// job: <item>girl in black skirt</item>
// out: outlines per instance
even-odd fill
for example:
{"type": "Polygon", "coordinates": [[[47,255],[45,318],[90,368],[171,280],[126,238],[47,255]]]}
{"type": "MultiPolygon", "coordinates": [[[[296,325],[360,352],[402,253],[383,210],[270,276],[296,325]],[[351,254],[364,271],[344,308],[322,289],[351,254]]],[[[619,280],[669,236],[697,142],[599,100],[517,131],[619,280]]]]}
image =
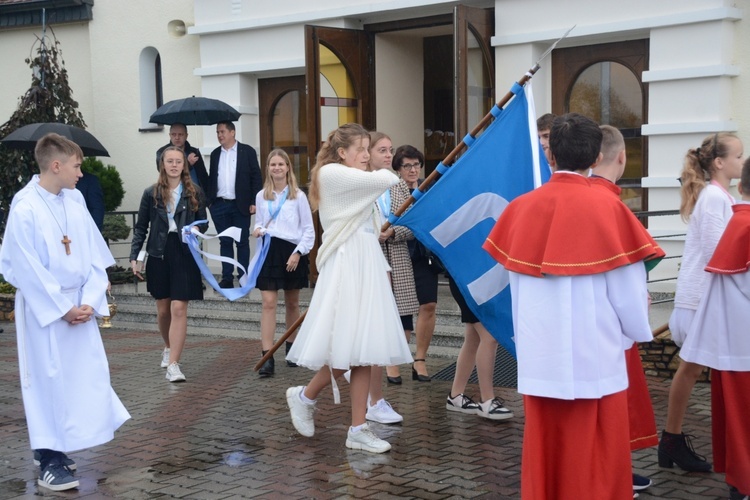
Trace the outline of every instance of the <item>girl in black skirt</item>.
{"type": "MultiPolygon", "coordinates": [[[[268,253],[256,281],[256,287],[261,290],[262,302],[261,330],[262,350],[263,355],[273,346],[276,327],[276,308],[279,290],[283,288],[286,313],[285,319],[287,328],[300,317],[299,296],[300,289],[308,286],[308,255],[314,243],[314,232],[310,205],[305,195],[298,187],[287,153],[280,149],[275,149],[268,155],[264,187],[256,196],[256,216],[253,234],[256,238],[265,235],[271,239],[268,253]]],[[[261,378],[274,375],[274,359],[270,358],[258,371],[261,378]]],[[[285,343],[288,354],[296,334],[285,343]]],[[[288,361],[288,366],[297,366],[288,361]]]]}
{"type": "MultiPolygon", "coordinates": [[[[146,251],[148,257],[146,267],[148,280],[147,289],[156,300],[158,325],[165,344],[160,366],[167,369],[166,378],[171,382],[180,382],[186,380],[178,365],[185,341],[187,330],[187,310],[189,300],[203,300],[201,274],[186,244],[182,243],[181,234],[182,227],[206,218],[205,199],[199,187],[192,183],[185,153],[179,148],[172,146],[165,149],[161,157],[158,182],[144,191],[132,240],[130,259],[134,274],[142,280],[141,270],[142,262],[137,259],[147,235],[146,251]]],[[[208,227],[204,225],[199,227],[203,233],[208,227]]]]}

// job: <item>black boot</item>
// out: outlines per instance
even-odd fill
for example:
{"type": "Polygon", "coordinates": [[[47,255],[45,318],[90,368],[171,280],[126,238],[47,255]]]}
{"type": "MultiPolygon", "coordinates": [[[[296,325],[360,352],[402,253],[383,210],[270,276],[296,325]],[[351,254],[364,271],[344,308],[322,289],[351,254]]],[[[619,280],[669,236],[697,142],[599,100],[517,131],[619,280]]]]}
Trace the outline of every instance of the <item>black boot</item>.
{"type": "MultiPolygon", "coordinates": [[[[286,342],[285,343],[285,351],[287,355],[292,347],[293,343],[288,341],[286,342]]],[[[287,360],[286,363],[288,367],[296,367],[299,366],[295,363],[291,361],[287,360]]]]}
{"type": "Polygon", "coordinates": [[[672,468],[675,463],[683,470],[691,472],[711,472],[711,464],[702,456],[697,454],[694,450],[689,436],[683,433],[679,434],[674,434],[663,431],[658,450],[658,461],[660,467],[672,468]]]}
{"type": "MultiPolygon", "coordinates": [[[[274,375],[275,363],[273,357],[270,357],[262,366],[259,371],[259,377],[264,378],[270,377],[274,375]]],[[[268,351],[263,349],[262,353],[263,357],[268,351]]]]}
{"type": "Polygon", "coordinates": [[[744,500],[748,499],[748,495],[745,495],[739,491],[736,487],[732,486],[730,486],[730,500],[744,500]]]}

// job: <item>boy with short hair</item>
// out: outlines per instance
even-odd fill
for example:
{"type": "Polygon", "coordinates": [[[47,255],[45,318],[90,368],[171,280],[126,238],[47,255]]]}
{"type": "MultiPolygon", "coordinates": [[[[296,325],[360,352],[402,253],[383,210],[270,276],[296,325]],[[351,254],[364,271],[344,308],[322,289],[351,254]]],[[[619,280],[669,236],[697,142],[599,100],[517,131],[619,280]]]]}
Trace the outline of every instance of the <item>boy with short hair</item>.
{"type": "MultiPolygon", "coordinates": [[[[653,408],[637,343],[626,338],[625,357],[629,383],[627,392],[629,416],[630,442],[630,450],[634,451],[658,445],[658,438],[653,408]]],[[[623,175],[627,161],[624,137],[618,129],[610,125],[601,125],[602,136],[601,159],[591,170],[589,179],[595,187],[600,187],[611,193],[619,200],[621,188],[615,184],[623,175]]],[[[638,492],[651,486],[652,482],[649,478],[633,473],[633,489],[638,492]]]]}
{"type": "Polygon", "coordinates": [[[108,284],[106,270],[114,261],[87,209],[67,194],[81,176],[82,152],[76,144],[57,134],[48,134],[37,142],[35,156],[40,168],[39,183],[30,183],[13,201],[0,254],[0,271],[8,282],[16,287],[16,325],[22,392],[31,447],[40,464],[39,485],[57,492],[77,487],[78,482],[71,473],[76,464],[64,453],[101,444],[112,439],[115,430],[130,416],[111,388],[108,364],[94,314],[109,315],[105,292],[108,284]]]}
{"type": "Polygon", "coordinates": [[[537,131],[539,140],[551,170],[555,171],[554,159],[551,158],[549,154],[549,144],[550,130],[556,117],[557,116],[551,113],[547,113],[537,118],[537,131]]]}
{"type": "Polygon", "coordinates": [[[750,227],[750,157],[744,163],[738,188],[743,200],[732,206],[733,214],[705,270],[710,273],[708,284],[680,353],[681,359],[711,368],[712,413],[712,441],[715,472],[726,473],[725,480],[730,489],[730,500],[750,499],[750,428],[747,424],[747,417],[750,412],[750,337],[747,330],[750,319],[750,227]]]}
{"type": "Polygon", "coordinates": [[[504,210],[483,247],[509,271],[518,366],[518,391],[523,394],[526,418],[522,459],[522,499],[598,498],[626,499],[633,498],[626,391],[628,384],[622,336],[641,342],[651,338],[647,307],[646,268],[642,261],[662,258],[664,253],[626,206],[608,192],[594,187],[585,175],[599,159],[602,136],[598,124],[580,114],[568,114],[555,119],[550,136],[550,152],[558,168],[548,183],[512,201],[504,210]]]}

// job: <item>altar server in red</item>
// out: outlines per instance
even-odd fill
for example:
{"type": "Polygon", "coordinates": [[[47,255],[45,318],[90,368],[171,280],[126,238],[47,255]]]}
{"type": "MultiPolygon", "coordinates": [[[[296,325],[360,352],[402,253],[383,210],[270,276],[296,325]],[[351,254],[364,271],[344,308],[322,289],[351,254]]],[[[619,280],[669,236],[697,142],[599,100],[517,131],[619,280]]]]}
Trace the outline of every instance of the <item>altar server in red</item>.
{"type": "MultiPolygon", "coordinates": [[[[637,343],[624,336],[626,365],[629,383],[627,392],[631,451],[643,449],[658,445],[658,438],[653,408],[637,343]]],[[[603,135],[601,150],[602,157],[590,174],[589,179],[594,185],[602,188],[613,194],[617,199],[621,199],[621,189],[616,183],[622,176],[625,170],[627,159],[624,137],[618,129],[610,125],[601,125],[603,135]]],[[[648,488],[652,483],[650,478],[633,473],[633,490],[638,491],[648,488]]]]}
{"type": "Polygon", "coordinates": [[[733,214],[705,270],[710,273],[708,284],[680,353],[684,360],[711,368],[712,408],[712,428],[714,471],[725,473],[731,499],[747,499],[750,495],[750,426],[747,421],[750,410],[750,336],[747,331],[750,320],[750,221],[750,158],[744,162],[739,187],[743,200],[732,206],[733,214]]]}
{"type": "Polygon", "coordinates": [[[509,271],[518,366],[518,391],[523,394],[526,419],[522,459],[522,499],[559,500],[586,498],[632,499],[631,468],[627,393],[628,381],[623,344],[623,335],[637,342],[651,339],[647,308],[646,267],[643,261],[655,261],[665,255],[628,208],[608,192],[594,186],[586,176],[599,157],[602,138],[600,127],[587,117],[572,113],[556,118],[551,129],[550,150],[558,168],[548,183],[508,204],[483,247],[509,271]]]}

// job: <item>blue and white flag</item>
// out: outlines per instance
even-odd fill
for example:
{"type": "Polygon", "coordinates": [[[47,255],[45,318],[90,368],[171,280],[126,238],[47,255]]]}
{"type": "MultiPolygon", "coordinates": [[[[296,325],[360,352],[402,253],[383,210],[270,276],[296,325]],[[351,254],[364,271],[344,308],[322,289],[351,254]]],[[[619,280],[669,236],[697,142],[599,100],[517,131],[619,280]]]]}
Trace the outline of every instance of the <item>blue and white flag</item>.
{"type": "Polygon", "coordinates": [[[205,219],[184,226],[182,232],[183,242],[187,244],[196,263],[202,275],[215,291],[231,301],[236,300],[246,295],[255,287],[257,278],[265,260],[270,244],[271,235],[265,235],[257,239],[255,254],[248,265],[248,270],[234,259],[204,252],[200,247],[199,238],[206,240],[223,237],[230,237],[236,241],[240,240],[241,228],[231,227],[215,236],[205,236],[199,231],[197,226],[208,223],[205,219]],[[226,262],[242,270],[244,274],[239,280],[240,288],[221,288],[207,265],[203,260],[202,255],[211,260],[226,262]]]}
{"type": "Polygon", "coordinates": [[[409,227],[420,242],[439,257],[458,286],[471,309],[483,324],[505,349],[515,356],[508,272],[483,250],[482,246],[500,214],[512,199],[539,186],[550,178],[550,170],[537,136],[535,111],[529,86],[525,89],[516,83],[511,91],[516,95],[504,109],[493,107],[494,120],[477,139],[467,136],[464,141],[469,147],[452,167],[438,166],[443,175],[423,196],[415,190],[416,203],[400,218],[390,217],[391,224],[409,227]]]}

